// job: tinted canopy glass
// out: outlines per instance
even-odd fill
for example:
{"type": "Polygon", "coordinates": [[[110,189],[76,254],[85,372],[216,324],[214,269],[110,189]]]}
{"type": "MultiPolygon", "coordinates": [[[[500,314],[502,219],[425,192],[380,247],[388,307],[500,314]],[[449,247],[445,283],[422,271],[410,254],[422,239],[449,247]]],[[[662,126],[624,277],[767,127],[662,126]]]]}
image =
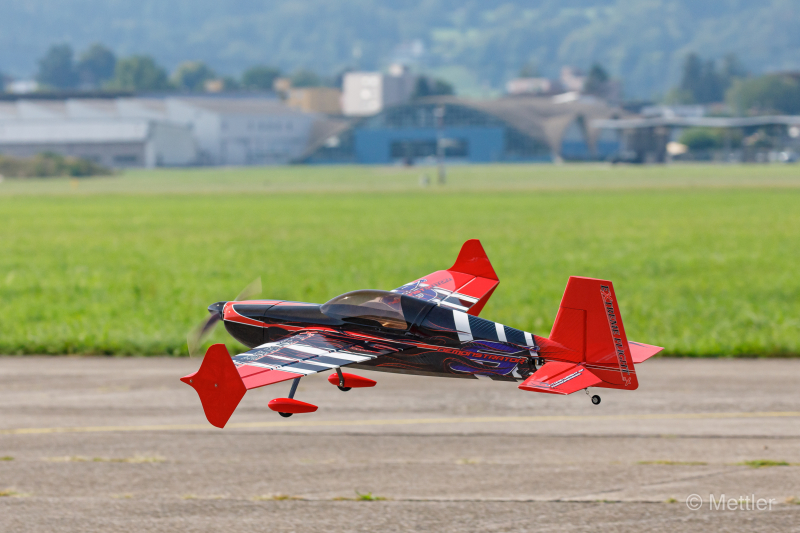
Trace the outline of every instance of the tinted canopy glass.
{"type": "Polygon", "coordinates": [[[406,321],[402,307],[402,295],[391,292],[376,290],[359,290],[346,293],[336,297],[321,306],[321,311],[330,317],[360,324],[378,326],[392,329],[403,330],[407,329],[409,325],[406,321]]]}

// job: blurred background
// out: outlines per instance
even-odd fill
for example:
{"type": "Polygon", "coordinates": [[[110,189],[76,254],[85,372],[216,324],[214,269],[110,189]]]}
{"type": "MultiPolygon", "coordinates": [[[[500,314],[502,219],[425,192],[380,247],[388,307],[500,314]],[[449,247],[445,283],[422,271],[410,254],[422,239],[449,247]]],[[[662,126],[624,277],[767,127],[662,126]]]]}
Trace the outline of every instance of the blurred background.
{"type": "MultiPolygon", "coordinates": [[[[299,531],[796,531],[800,520],[800,400],[797,395],[800,357],[800,3],[796,0],[136,0],[0,0],[0,425],[0,532],[299,531]],[[296,396],[321,408],[284,421],[266,407],[270,399],[290,393],[287,382],[248,393],[224,431],[208,425],[196,393],[178,380],[201,366],[188,355],[187,336],[216,301],[229,300],[260,276],[264,298],[322,303],[353,289],[393,289],[452,264],[465,240],[479,238],[501,281],[481,317],[548,337],[570,274],[612,280],[628,338],[666,349],[636,369],[641,388],[633,392],[604,389],[597,407],[582,392],[565,397],[524,392],[505,382],[369,373],[378,386],[342,394],[320,374],[303,379],[296,396]],[[749,510],[690,510],[684,503],[691,494],[749,504],[749,510]],[[769,512],[752,511],[755,498],[776,502],[769,512]]],[[[204,343],[225,342],[233,354],[244,351],[219,327],[204,343]]]]}
{"type": "Polygon", "coordinates": [[[322,302],[351,288],[394,288],[429,271],[448,266],[466,238],[481,238],[503,282],[485,315],[544,335],[550,330],[567,274],[581,274],[615,280],[632,336],[666,347],[666,354],[696,356],[781,356],[800,354],[797,311],[798,208],[800,122],[800,6],[790,0],[695,2],[680,0],[529,1],[373,0],[107,2],[29,0],[5,4],[0,22],[0,200],[1,210],[0,298],[16,311],[0,315],[0,352],[15,354],[186,354],[185,333],[213,301],[231,298],[253,278],[264,275],[264,296],[322,302]]]}

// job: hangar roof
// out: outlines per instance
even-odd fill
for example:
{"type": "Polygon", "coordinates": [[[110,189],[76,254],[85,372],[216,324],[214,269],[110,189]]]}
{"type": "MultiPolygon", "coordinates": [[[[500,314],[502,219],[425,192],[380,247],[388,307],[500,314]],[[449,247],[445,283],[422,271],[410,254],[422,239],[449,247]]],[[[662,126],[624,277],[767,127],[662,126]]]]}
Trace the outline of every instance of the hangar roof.
{"type": "Polygon", "coordinates": [[[377,115],[354,120],[338,120],[324,127],[320,126],[317,135],[312,135],[307,151],[298,159],[302,160],[324,145],[331,136],[338,135],[351,128],[367,127],[381,121],[390,122],[390,115],[397,114],[423,107],[442,106],[466,109],[476,111],[484,116],[505,124],[521,133],[547,145],[555,153],[560,152],[561,141],[567,128],[577,120],[581,122],[590,146],[595,143],[598,131],[588,127],[592,121],[624,117],[627,113],[594,98],[580,98],[572,100],[537,96],[517,96],[491,100],[475,100],[450,96],[420,98],[409,103],[387,108],[377,115]]]}
{"type": "Polygon", "coordinates": [[[144,142],[148,138],[151,121],[131,119],[110,121],[106,120],[87,120],[64,119],[60,120],[24,121],[20,120],[0,121],[0,144],[19,144],[84,143],[144,142]]]}

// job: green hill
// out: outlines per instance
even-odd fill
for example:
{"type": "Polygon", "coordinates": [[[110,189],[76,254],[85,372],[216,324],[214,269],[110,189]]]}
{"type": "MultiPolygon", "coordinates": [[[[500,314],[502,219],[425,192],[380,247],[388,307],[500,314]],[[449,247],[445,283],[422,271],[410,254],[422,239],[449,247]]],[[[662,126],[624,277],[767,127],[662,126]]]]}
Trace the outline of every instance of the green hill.
{"type": "Polygon", "coordinates": [[[664,92],[678,80],[681,61],[687,52],[696,51],[705,57],[718,58],[733,51],[752,72],[800,68],[800,4],[795,0],[720,0],[699,2],[688,0],[323,0],[230,0],[226,2],[203,0],[138,1],[106,0],[27,0],[5,3],[0,18],[0,71],[21,77],[34,74],[37,60],[51,43],[68,42],[79,51],[94,41],[104,42],[121,55],[147,52],[170,69],[183,60],[204,60],[220,73],[237,74],[254,63],[274,64],[289,71],[304,67],[332,76],[346,67],[381,68],[396,57],[412,57],[421,68],[445,75],[461,87],[500,88],[526,64],[534,65],[542,75],[556,76],[561,64],[587,68],[596,60],[605,65],[614,77],[622,79],[628,97],[647,97],[664,92]]]}

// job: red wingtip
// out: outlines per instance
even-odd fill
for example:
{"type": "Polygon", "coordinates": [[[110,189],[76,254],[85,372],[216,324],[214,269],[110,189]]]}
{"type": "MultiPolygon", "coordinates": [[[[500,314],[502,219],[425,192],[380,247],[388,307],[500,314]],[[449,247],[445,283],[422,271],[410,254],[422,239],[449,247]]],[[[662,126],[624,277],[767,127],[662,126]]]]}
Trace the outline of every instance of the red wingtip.
{"type": "Polygon", "coordinates": [[[198,371],[182,378],[181,381],[193,387],[200,398],[204,411],[209,422],[216,427],[223,428],[235,410],[247,390],[224,344],[215,344],[209,348],[198,371]]]}
{"type": "Polygon", "coordinates": [[[449,269],[454,271],[494,280],[499,280],[479,240],[475,239],[471,239],[464,243],[454,265],[449,269]]]}
{"type": "Polygon", "coordinates": [[[317,411],[318,407],[315,405],[297,400],[288,398],[277,398],[272,400],[268,404],[268,408],[274,411],[279,412],[296,414],[303,413],[308,413],[317,411]]]}
{"type": "MultiPolygon", "coordinates": [[[[344,386],[352,388],[362,388],[373,387],[376,385],[376,381],[362,376],[348,373],[342,373],[344,380],[344,386]]],[[[339,385],[339,376],[335,373],[331,373],[328,377],[328,382],[334,385],[339,385]]]]}

